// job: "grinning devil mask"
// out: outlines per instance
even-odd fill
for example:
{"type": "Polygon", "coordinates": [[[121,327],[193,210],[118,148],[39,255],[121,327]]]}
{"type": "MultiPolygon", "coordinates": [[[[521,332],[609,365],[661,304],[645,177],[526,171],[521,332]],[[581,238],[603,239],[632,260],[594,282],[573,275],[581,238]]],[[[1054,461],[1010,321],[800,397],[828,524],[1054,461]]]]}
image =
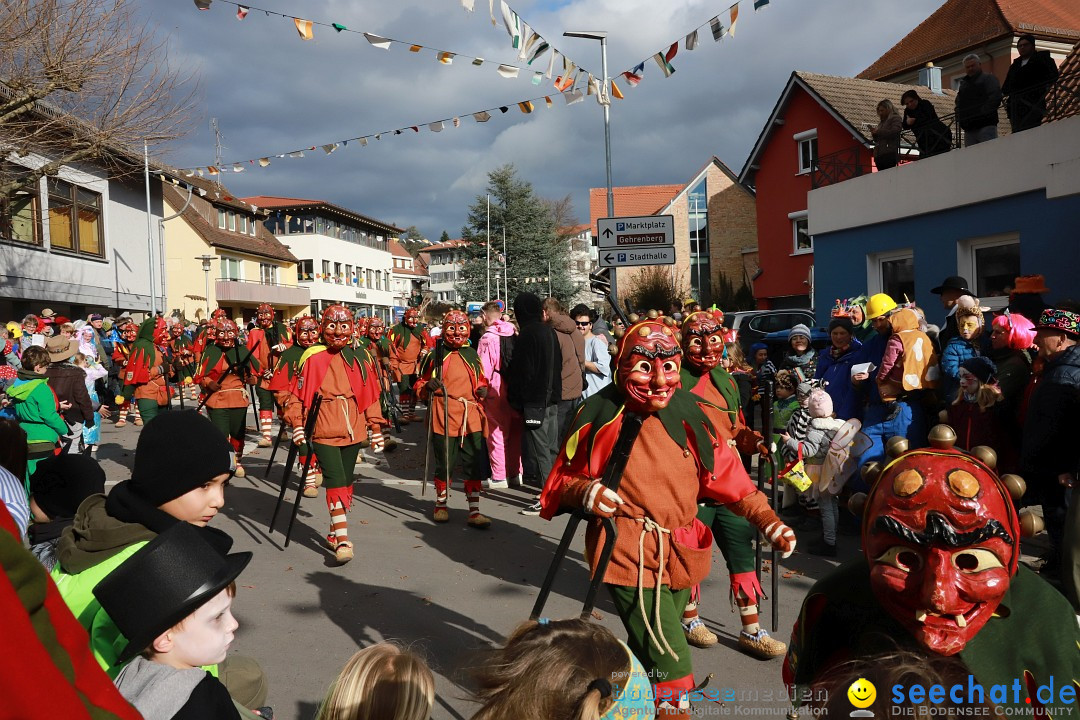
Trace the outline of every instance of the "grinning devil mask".
{"type": "Polygon", "coordinates": [[[120,333],[122,340],[128,343],[133,343],[137,338],[138,330],[138,326],[131,322],[129,322],[120,327],[120,333]]]}
{"type": "Polygon", "coordinates": [[[674,390],[680,387],[681,350],[675,336],[674,326],[658,320],[647,320],[632,325],[620,339],[618,344],[616,382],[624,393],[626,410],[644,414],[654,413],[666,407],[674,390]]]}
{"type": "Polygon", "coordinates": [[[316,344],[319,338],[320,330],[319,323],[312,316],[304,315],[297,319],[295,326],[295,333],[296,343],[303,348],[307,348],[316,344]]]}
{"type": "Polygon", "coordinates": [[[214,340],[215,344],[222,348],[231,348],[236,346],[238,334],[237,326],[234,321],[228,318],[220,318],[214,324],[214,340]]]}
{"type": "Polygon", "coordinates": [[[265,330],[273,326],[274,319],[274,309],[269,303],[261,303],[256,310],[256,326],[265,330]]]}
{"type": "Polygon", "coordinates": [[[409,308],[404,311],[403,321],[405,325],[411,328],[415,328],[419,321],[419,310],[415,308],[409,308]]]}
{"type": "Polygon", "coordinates": [[[361,316],[356,319],[354,331],[356,337],[359,338],[366,336],[370,319],[366,316],[361,316]]]}
{"type": "Polygon", "coordinates": [[[383,336],[385,332],[385,324],[382,318],[376,316],[371,318],[368,324],[367,333],[368,338],[374,341],[380,340],[383,336]]]}
{"type": "Polygon", "coordinates": [[[158,317],[156,320],[153,331],[153,340],[154,344],[160,347],[166,345],[169,341],[169,328],[164,318],[158,317]]]}
{"type": "Polygon", "coordinates": [[[683,321],[681,346],[685,357],[685,362],[700,373],[707,373],[717,367],[723,355],[724,349],[723,328],[711,313],[700,311],[691,314],[683,321]]]}
{"type": "Polygon", "coordinates": [[[946,657],[960,652],[995,613],[1016,571],[1019,554],[1020,527],[1009,493],[994,472],[973,456],[950,448],[917,450],[901,455],[884,469],[866,501],[863,524],[863,548],[870,570],[871,587],[880,604],[924,647],[946,657]]]}
{"type": "Polygon", "coordinates": [[[178,340],[183,335],[184,327],[182,322],[176,322],[169,326],[169,334],[172,340],[178,340]]]}
{"type": "Polygon", "coordinates": [[[321,331],[324,344],[331,350],[340,350],[351,345],[354,333],[354,320],[350,311],[342,305],[335,304],[327,307],[322,314],[321,331]]]}
{"type": "Polygon", "coordinates": [[[468,344],[471,330],[468,316],[460,310],[450,310],[444,317],[442,323],[442,338],[447,347],[451,349],[458,349],[468,344]]]}

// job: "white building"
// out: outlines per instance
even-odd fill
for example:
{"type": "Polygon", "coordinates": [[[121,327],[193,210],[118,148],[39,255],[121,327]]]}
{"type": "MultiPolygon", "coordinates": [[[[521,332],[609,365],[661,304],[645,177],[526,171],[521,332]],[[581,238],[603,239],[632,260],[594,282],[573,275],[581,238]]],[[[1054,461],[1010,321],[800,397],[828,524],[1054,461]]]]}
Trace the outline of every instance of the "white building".
{"type": "Polygon", "coordinates": [[[598,259],[598,252],[592,241],[592,227],[586,224],[561,229],[558,234],[567,238],[569,254],[569,278],[572,284],[580,289],[569,301],[567,310],[580,303],[590,306],[598,304],[598,298],[590,290],[589,274],[597,267],[598,259]]]}
{"type": "Polygon", "coordinates": [[[469,243],[460,239],[455,239],[427,247],[424,252],[431,258],[428,267],[431,292],[435,301],[454,303],[462,302],[456,289],[456,284],[460,278],[460,273],[464,266],[465,256],[463,249],[469,243]]]}
{"type": "Polygon", "coordinates": [[[392,278],[392,290],[394,298],[394,305],[395,317],[399,314],[403,314],[405,308],[411,305],[418,305],[421,297],[428,287],[429,281],[428,269],[421,258],[415,258],[395,239],[391,239],[389,245],[393,259],[392,278]]]}
{"type": "Polygon", "coordinates": [[[404,230],[325,201],[269,196],[257,196],[243,199],[249,203],[270,212],[265,224],[299,260],[297,278],[299,285],[310,287],[311,313],[317,317],[330,304],[342,304],[357,312],[371,316],[378,315],[389,322],[395,301],[391,285],[393,263],[389,243],[390,238],[399,236],[404,230]]]}
{"type": "MultiPolygon", "coordinates": [[[[0,273],[0,316],[9,319],[51,308],[56,314],[73,319],[85,319],[89,313],[116,314],[121,311],[144,313],[151,309],[151,291],[158,311],[163,307],[158,229],[162,213],[162,191],[159,181],[150,183],[150,214],[148,226],[146,192],[142,174],[138,171],[142,159],[119,157],[115,162],[131,164],[131,174],[118,177],[115,171],[91,163],[61,167],[59,172],[0,199],[0,273]],[[153,275],[153,292],[151,288],[151,264],[153,275]]],[[[37,168],[48,162],[46,157],[30,154],[5,163],[5,170],[17,172],[19,168],[37,168]]]]}

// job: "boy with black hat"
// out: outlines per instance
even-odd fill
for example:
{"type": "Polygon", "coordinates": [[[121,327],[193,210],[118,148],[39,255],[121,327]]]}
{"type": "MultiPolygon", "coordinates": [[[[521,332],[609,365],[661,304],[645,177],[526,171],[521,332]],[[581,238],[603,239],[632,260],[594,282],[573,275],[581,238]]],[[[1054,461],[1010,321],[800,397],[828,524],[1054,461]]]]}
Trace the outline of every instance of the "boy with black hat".
{"type": "MultiPolygon", "coordinates": [[[[206,527],[224,504],[224,488],[235,466],[231,447],[221,432],[208,420],[193,411],[176,411],[161,414],[143,428],[137,445],[131,478],[115,486],[107,496],[99,494],[91,495],[79,507],[72,526],[64,531],[56,548],[58,564],[51,573],[65,602],[91,636],[94,653],[102,667],[113,676],[119,671],[117,642],[121,633],[91,593],[94,587],[155,537],[181,521],[200,527],[211,542],[226,549],[231,546],[231,538],[221,531],[206,527]]],[[[229,685],[235,697],[246,706],[257,707],[265,697],[261,670],[255,670],[257,690],[229,685]]]]}
{"type": "Polygon", "coordinates": [[[93,593],[129,641],[118,659],[128,663],[114,680],[119,690],[145,717],[163,720],[241,718],[224,684],[200,667],[223,662],[238,625],[230,610],[235,590],[234,582],[253,556],[250,552],[222,555],[195,526],[178,522],[149,543],[94,588],[93,593]]]}
{"type": "Polygon", "coordinates": [[[62,532],[73,524],[78,508],[84,500],[92,495],[104,493],[106,476],[98,462],[87,455],[79,454],[65,454],[41,460],[30,480],[30,497],[29,506],[34,522],[28,527],[28,536],[32,551],[45,568],[51,571],[56,564],[56,549],[62,532]]]}

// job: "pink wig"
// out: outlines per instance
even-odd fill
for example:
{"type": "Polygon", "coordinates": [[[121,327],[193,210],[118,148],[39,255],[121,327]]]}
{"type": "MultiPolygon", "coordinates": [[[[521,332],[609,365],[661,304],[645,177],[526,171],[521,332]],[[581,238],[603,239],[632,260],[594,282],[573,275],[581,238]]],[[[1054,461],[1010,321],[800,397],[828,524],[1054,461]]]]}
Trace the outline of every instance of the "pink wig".
{"type": "Polygon", "coordinates": [[[1036,332],[1032,321],[1022,315],[1014,313],[995,316],[992,323],[993,327],[1003,330],[1006,334],[1008,348],[1014,350],[1025,350],[1033,347],[1036,332]]]}

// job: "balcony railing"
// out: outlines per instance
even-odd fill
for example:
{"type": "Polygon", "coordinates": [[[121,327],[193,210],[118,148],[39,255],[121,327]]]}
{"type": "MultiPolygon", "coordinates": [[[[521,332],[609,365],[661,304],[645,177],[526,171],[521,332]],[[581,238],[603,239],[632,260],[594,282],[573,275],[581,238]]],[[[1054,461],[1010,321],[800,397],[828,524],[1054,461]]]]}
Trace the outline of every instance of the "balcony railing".
{"type": "Polygon", "coordinates": [[[291,285],[224,278],[215,281],[215,287],[216,297],[219,303],[226,301],[256,303],[267,302],[273,304],[296,306],[307,306],[310,301],[310,294],[308,288],[291,285]]]}

